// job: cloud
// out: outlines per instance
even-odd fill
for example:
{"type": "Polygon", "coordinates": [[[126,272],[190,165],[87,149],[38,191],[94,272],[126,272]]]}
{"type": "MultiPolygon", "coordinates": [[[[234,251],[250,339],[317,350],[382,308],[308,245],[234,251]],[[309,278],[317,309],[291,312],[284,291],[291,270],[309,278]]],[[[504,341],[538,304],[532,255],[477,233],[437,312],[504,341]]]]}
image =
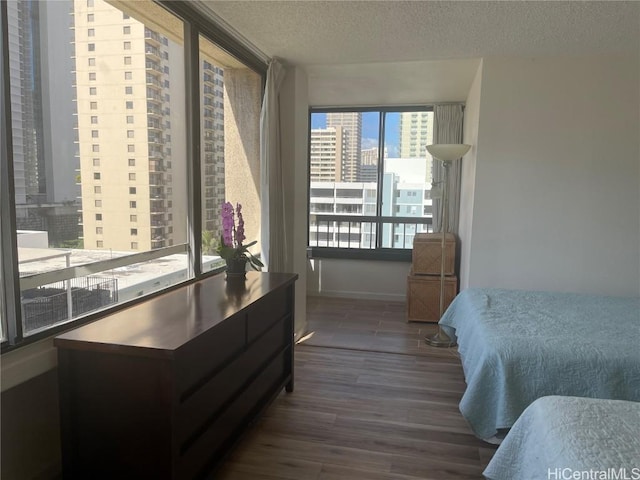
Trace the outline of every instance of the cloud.
{"type": "Polygon", "coordinates": [[[361,143],[361,148],[364,150],[378,147],[378,139],[376,138],[362,138],[361,143]]]}

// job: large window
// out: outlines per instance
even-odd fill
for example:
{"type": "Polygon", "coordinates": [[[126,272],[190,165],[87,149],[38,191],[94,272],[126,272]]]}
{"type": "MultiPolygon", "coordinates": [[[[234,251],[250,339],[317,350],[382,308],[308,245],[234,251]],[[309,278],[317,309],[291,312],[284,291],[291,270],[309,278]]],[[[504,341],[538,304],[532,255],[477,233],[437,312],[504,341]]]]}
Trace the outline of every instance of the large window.
{"type": "Polygon", "coordinates": [[[260,140],[259,123],[262,93],[262,77],[224,52],[212,42],[201,36],[199,40],[200,91],[202,99],[200,125],[201,154],[202,158],[200,177],[203,240],[202,253],[205,264],[215,253],[215,247],[220,237],[221,223],[220,208],[226,200],[234,205],[241,204],[247,238],[245,244],[258,239],[260,232],[260,200],[257,186],[260,180],[259,151],[260,140]]]}
{"type": "Polygon", "coordinates": [[[359,258],[406,258],[412,247],[415,234],[430,231],[432,215],[430,197],[432,161],[425,148],[433,140],[433,113],[430,107],[358,109],[312,109],[310,114],[309,203],[309,244],[313,256],[334,256],[359,258]]]}
{"type": "Polygon", "coordinates": [[[213,42],[211,28],[185,4],[176,5],[175,13],[150,0],[134,2],[71,0],[60,2],[18,0],[2,4],[2,27],[10,41],[1,46],[9,67],[9,81],[3,84],[3,138],[11,138],[12,149],[2,159],[12,170],[8,183],[14,193],[2,208],[2,260],[8,260],[2,271],[4,286],[8,277],[19,278],[20,293],[15,299],[3,288],[0,321],[3,347],[8,348],[48,335],[71,322],[77,323],[125,303],[221,269],[224,264],[214,251],[220,232],[220,205],[226,200],[244,204],[250,234],[259,235],[260,212],[258,182],[247,183],[246,178],[259,178],[258,129],[264,64],[241,47],[213,42]],[[229,172],[244,180],[240,189],[229,172]]]}

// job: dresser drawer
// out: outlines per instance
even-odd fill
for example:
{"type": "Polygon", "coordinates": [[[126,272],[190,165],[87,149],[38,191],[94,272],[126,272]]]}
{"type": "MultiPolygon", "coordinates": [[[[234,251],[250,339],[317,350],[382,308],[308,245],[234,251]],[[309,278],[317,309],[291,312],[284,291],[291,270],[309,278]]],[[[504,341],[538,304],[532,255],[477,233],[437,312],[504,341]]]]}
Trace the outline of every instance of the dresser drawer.
{"type": "Polygon", "coordinates": [[[199,389],[181,403],[178,409],[177,427],[179,443],[182,449],[186,448],[186,444],[192,443],[200,431],[206,428],[207,424],[213,422],[221,407],[236,399],[269,360],[283,349],[286,344],[286,339],[288,322],[282,318],[244,352],[219,372],[199,389]]]}
{"type": "Polygon", "coordinates": [[[243,313],[239,313],[234,317],[220,324],[204,333],[179,350],[176,355],[176,379],[179,398],[182,398],[195,390],[220,368],[224,364],[229,361],[245,347],[246,326],[243,313]]]}
{"type": "Polygon", "coordinates": [[[277,392],[280,388],[280,380],[287,375],[285,367],[285,356],[284,352],[275,357],[260,373],[233,403],[228,406],[190,447],[182,452],[179,464],[179,478],[189,479],[202,476],[221,459],[220,450],[233,444],[248,425],[249,420],[257,414],[257,406],[265,403],[269,397],[277,392]]]}
{"type": "Polygon", "coordinates": [[[264,298],[252,305],[248,312],[247,327],[247,339],[249,343],[265,331],[272,325],[274,320],[284,317],[288,313],[289,307],[289,289],[281,289],[274,292],[269,296],[264,298]]]}

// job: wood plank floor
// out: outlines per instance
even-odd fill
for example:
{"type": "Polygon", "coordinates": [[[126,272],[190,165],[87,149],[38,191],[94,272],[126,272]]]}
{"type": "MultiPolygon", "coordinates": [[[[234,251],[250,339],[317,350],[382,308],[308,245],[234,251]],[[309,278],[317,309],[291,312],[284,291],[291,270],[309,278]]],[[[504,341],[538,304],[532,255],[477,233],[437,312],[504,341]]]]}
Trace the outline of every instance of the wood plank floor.
{"type": "Polygon", "coordinates": [[[282,393],[243,439],[216,477],[225,480],[262,480],[285,479],[299,480],[482,479],[481,473],[495,451],[494,447],[475,438],[458,410],[458,403],[465,387],[461,364],[455,349],[440,349],[426,346],[422,338],[437,327],[430,325],[406,322],[405,305],[401,303],[351,300],[313,297],[308,299],[309,336],[296,346],[295,389],[291,394],[282,393]]]}

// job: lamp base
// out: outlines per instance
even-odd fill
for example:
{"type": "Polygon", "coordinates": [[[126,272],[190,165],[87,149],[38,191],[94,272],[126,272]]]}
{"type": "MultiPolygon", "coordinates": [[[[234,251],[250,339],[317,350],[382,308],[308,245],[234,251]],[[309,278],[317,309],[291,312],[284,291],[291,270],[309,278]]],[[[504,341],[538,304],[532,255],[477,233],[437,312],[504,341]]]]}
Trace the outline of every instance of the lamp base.
{"type": "Polygon", "coordinates": [[[439,328],[438,332],[430,336],[425,337],[425,342],[428,346],[447,348],[456,346],[456,342],[450,338],[439,328]]]}

